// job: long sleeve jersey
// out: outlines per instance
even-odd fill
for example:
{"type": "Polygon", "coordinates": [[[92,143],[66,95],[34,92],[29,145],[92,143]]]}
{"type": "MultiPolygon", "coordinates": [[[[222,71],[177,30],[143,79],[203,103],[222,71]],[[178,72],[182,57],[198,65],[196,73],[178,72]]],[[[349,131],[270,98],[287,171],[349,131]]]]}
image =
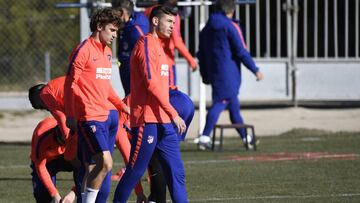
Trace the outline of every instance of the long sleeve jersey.
{"type": "Polygon", "coordinates": [[[124,90],[126,96],[130,93],[130,56],[133,49],[138,39],[142,36],[146,35],[149,31],[149,21],[147,17],[141,12],[134,12],[129,21],[124,28],[119,31],[118,44],[118,59],[120,62],[120,77],[124,90]]]}
{"type": "Polygon", "coordinates": [[[53,183],[50,175],[46,167],[47,163],[63,155],[65,151],[65,144],[62,144],[57,141],[56,136],[59,136],[60,132],[59,128],[57,128],[57,121],[53,118],[46,118],[39,123],[35,129],[33,134],[31,148],[31,153],[30,157],[34,164],[37,174],[47,190],[48,190],[51,196],[54,196],[58,191],[53,183]]]}
{"type": "Polygon", "coordinates": [[[40,93],[40,96],[41,100],[45,105],[47,109],[53,116],[57,121],[60,128],[60,129],[66,139],[69,135],[69,128],[67,128],[66,123],[66,118],[64,110],[64,90],[65,76],[62,76],[49,81],[45,86],[40,93]]]}
{"type": "Polygon", "coordinates": [[[212,85],[212,96],[214,101],[217,101],[230,98],[238,94],[241,82],[241,73],[240,64],[242,63],[255,75],[259,70],[248,51],[244,42],[240,28],[234,21],[226,17],[224,13],[216,12],[210,16],[208,21],[204,28],[200,33],[199,40],[199,51],[197,54],[200,66],[200,72],[203,79],[212,85]]]}
{"type": "MultiPolygon", "coordinates": [[[[112,56],[111,49],[107,46],[97,41],[93,38],[89,37],[75,48],[71,55],[66,79],[64,87],[64,101],[66,116],[75,118],[78,121],[86,121],[91,120],[104,121],[108,118],[109,110],[114,107],[109,100],[110,95],[116,95],[111,85],[112,61],[112,56]]],[[[119,98],[118,105],[124,107],[125,105],[119,98]]]]}
{"type": "Polygon", "coordinates": [[[131,127],[137,127],[141,125],[145,122],[154,123],[168,123],[178,115],[176,111],[169,102],[169,67],[168,62],[162,47],[160,39],[149,33],[145,36],[140,38],[135,46],[131,55],[131,93],[130,106],[131,110],[130,121],[131,127]]]}

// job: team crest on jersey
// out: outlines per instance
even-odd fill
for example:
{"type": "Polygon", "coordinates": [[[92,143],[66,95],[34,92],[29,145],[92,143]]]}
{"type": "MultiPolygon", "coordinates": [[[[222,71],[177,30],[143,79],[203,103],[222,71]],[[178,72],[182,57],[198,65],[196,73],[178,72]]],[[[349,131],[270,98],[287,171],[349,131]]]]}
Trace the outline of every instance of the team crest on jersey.
{"type": "Polygon", "coordinates": [[[97,132],[96,131],[96,126],[95,125],[91,125],[90,127],[93,133],[97,132]]]}
{"type": "Polygon", "coordinates": [[[112,57],[109,53],[109,55],[107,55],[108,60],[111,62],[112,57]]]}
{"type": "Polygon", "coordinates": [[[147,139],[147,142],[150,144],[152,144],[154,140],[154,136],[150,135],[149,135],[147,139]]]}
{"type": "Polygon", "coordinates": [[[162,64],[161,67],[161,76],[165,76],[168,77],[169,75],[169,68],[168,64],[162,64]]]}

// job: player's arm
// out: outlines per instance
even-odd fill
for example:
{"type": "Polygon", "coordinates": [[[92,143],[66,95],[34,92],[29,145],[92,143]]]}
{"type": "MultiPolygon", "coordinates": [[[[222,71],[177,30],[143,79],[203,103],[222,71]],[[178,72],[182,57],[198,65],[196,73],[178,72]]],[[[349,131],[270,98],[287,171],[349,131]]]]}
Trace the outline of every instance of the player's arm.
{"type": "Polygon", "coordinates": [[[193,70],[195,70],[197,66],[196,60],[191,55],[183,41],[180,31],[180,19],[179,15],[176,16],[175,27],[171,35],[171,40],[173,40],[175,48],[179,51],[179,52],[187,61],[190,65],[193,70]]]}
{"type": "Polygon", "coordinates": [[[130,110],[129,108],[115,92],[112,87],[110,87],[108,100],[116,107],[118,111],[123,111],[129,114],[130,114],[130,110]]]}
{"type": "Polygon", "coordinates": [[[176,111],[172,106],[168,100],[166,92],[162,91],[159,85],[160,84],[159,79],[160,76],[155,73],[156,62],[157,60],[156,50],[152,50],[151,41],[146,38],[144,40],[144,45],[140,45],[139,49],[133,53],[137,55],[141,68],[139,68],[140,73],[144,79],[146,85],[149,93],[152,94],[157,101],[172,120],[178,115],[176,111]]]}
{"type": "Polygon", "coordinates": [[[204,38],[205,37],[201,36],[205,34],[202,32],[200,34],[199,46],[199,50],[197,53],[197,57],[199,61],[200,68],[200,72],[202,79],[203,83],[208,84],[210,84],[210,81],[208,72],[208,68],[206,60],[206,57],[204,51],[206,48],[206,42],[204,42],[204,38]]]}
{"type": "Polygon", "coordinates": [[[66,144],[64,155],[64,159],[71,162],[73,166],[78,167],[76,166],[80,166],[79,159],[78,161],[77,152],[78,136],[75,132],[74,134],[71,134],[65,141],[65,146],[66,144]]]}
{"type": "Polygon", "coordinates": [[[41,181],[49,193],[51,197],[56,198],[61,198],[57,189],[53,183],[50,175],[46,167],[46,163],[47,163],[46,159],[43,158],[37,161],[34,161],[35,169],[41,181]]]}
{"type": "Polygon", "coordinates": [[[232,23],[232,24],[228,26],[228,37],[232,51],[237,61],[242,63],[254,74],[255,74],[260,71],[259,70],[247,49],[245,48],[246,46],[245,42],[244,42],[240,28],[236,23],[232,23]]]}
{"type": "Polygon", "coordinates": [[[76,108],[75,98],[79,96],[80,94],[80,89],[78,85],[78,82],[81,75],[89,57],[89,51],[84,48],[81,48],[81,44],[80,47],[78,51],[74,51],[71,57],[70,56],[70,61],[66,78],[64,86],[64,102],[65,112],[67,119],[66,125],[72,130],[76,131],[76,123],[74,115],[76,108]]]}
{"type": "Polygon", "coordinates": [[[49,91],[49,89],[44,89],[41,93],[40,95],[41,99],[55,119],[56,119],[61,131],[64,136],[65,139],[67,139],[69,135],[70,130],[66,125],[66,117],[63,109],[49,91]]]}

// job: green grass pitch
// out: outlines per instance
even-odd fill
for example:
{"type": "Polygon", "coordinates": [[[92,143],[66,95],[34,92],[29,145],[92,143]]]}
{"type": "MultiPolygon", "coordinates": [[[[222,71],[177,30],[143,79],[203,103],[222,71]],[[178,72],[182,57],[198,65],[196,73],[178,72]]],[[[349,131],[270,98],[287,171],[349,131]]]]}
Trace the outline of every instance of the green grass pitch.
{"type": "MultiPolygon", "coordinates": [[[[278,136],[260,137],[261,141],[257,151],[246,151],[240,142],[240,138],[225,138],[224,143],[224,152],[198,151],[195,144],[185,142],[181,144],[182,155],[186,172],[186,183],[189,202],[272,202],[276,203],[311,202],[360,202],[360,133],[332,133],[313,130],[297,129],[278,136]]],[[[30,148],[29,144],[0,144],[0,203],[21,202],[34,202],[29,165],[29,156],[30,148]]],[[[57,185],[63,196],[72,186],[71,173],[61,173],[58,177],[57,185]]],[[[119,169],[123,164],[119,152],[115,151],[114,171],[119,169]]],[[[150,191],[144,175],[143,185],[146,194],[150,191]]],[[[107,202],[111,202],[116,183],[112,182],[112,191],[107,202]]],[[[134,202],[136,196],[132,195],[129,202],[134,202]]]]}

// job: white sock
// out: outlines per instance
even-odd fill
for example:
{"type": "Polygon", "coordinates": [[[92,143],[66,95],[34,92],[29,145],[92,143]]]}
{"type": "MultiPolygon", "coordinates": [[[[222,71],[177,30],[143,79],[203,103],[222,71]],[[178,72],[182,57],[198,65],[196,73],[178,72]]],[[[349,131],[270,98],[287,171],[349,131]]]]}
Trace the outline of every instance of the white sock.
{"type": "Polygon", "coordinates": [[[82,203],[85,203],[85,192],[83,192],[82,191],[81,196],[82,203]]]}
{"type": "Polygon", "coordinates": [[[84,198],[85,202],[83,203],[95,203],[97,195],[99,191],[99,190],[94,189],[90,188],[86,188],[84,198]]]}

